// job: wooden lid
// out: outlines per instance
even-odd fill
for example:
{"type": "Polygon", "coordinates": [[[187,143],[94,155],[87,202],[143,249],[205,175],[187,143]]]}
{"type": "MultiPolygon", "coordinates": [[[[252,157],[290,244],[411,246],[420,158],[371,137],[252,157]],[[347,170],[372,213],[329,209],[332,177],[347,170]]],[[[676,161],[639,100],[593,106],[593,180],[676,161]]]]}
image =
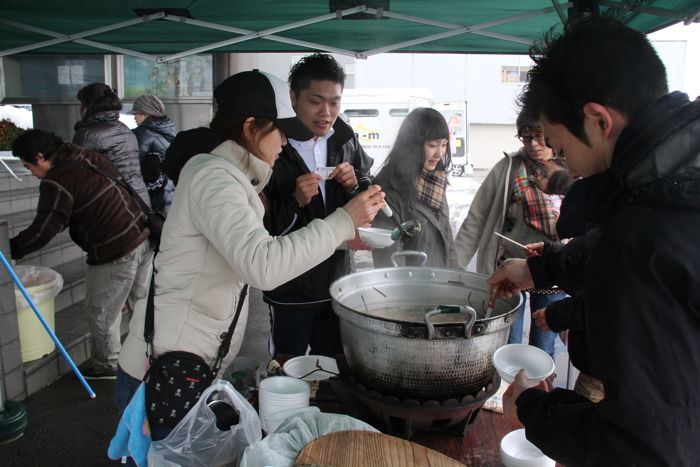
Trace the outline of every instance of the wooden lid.
{"type": "Polygon", "coordinates": [[[453,459],[429,448],[395,437],[379,433],[364,431],[342,431],[320,437],[307,444],[298,455],[294,465],[302,467],[321,466],[346,467],[368,466],[379,467],[402,467],[409,466],[452,467],[465,465],[453,459]]]}

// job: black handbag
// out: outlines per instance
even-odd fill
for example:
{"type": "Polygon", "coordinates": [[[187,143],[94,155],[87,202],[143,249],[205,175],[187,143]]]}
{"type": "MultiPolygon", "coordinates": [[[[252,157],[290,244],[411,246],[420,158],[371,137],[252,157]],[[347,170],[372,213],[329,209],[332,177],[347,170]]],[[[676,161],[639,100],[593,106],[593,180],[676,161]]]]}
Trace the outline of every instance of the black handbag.
{"type": "Polygon", "coordinates": [[[228,353],[233,333],[237,324],[247,291],[247,284],[242,288],[234,317],[227,332],[221,336],[222,340],[212,369],[200,356],[193,353],[181,351],[171,351],[155,357],[153,347],[154,325],[154,289],[155,269],[149,290],[144,331],[144,338],[149,347],[149,368],[144,377],[146,398],[146,411],[151,426],[175,427],[195,404],[218,372],[223,359],[228,353]]]}
{"type": "Polygon", "coordinates": [[[150,238],[155,244],[156,250],[159,245],[163,227],[165,220],[165,216],[162,212],[155,211],[149,207],[128,182],[122,177],[118,178],[100,169],[95,166],[82,161],[69,160],[60,162],[62,164],[79,165],[87,168],[113,181],[126,189],[139,206],[146,218],[146,225],[150,231],[150,238]]]}

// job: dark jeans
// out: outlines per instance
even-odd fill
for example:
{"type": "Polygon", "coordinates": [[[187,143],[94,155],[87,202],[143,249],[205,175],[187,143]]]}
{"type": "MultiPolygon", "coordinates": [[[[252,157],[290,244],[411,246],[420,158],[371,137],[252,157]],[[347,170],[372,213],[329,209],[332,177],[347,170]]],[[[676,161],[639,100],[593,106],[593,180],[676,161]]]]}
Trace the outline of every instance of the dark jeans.
{"type": "Polygon", "coordinates": [[[272,337],[274,348],[273,354],[305,355],[308,346],[310,346],[310,354],[328,356],[334,358],[343,352],[338,319],[332,309],[331,302],[320,305],[316,305],[312,307],[277,305],[270,305],[272,332],[272,337]]]}
{"type": "MultiPolygon", "coordinates": [[[[557,333],[545,330],[535,325],[532,319],[530,329],[529,344],[537,347],[545,351],[554,359],[554,349],[557,333]]],[[[546,308],[549,304],[567,297],[565,293],[557,294],[538,294],[530,293],[530,312],[533,313],[539,309],[546,308]]],[[[525,303],[525,294],[523,291],[523,302],[518,312],[518,315],[511,327],[507,343],[522,343],[525,303]]]]}
{"type": "Polygon", "coordinates": [[[165,186],[163,186],[152,190],[148,190],[150,200],[153,211],[164,213],[165,211],[165,186]]]}

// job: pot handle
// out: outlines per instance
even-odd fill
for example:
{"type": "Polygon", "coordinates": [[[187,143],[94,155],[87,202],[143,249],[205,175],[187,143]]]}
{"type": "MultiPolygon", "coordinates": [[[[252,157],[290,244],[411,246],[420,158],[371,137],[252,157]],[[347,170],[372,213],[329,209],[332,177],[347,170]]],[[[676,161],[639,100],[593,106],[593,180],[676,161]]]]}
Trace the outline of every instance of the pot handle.
{"type": "Polygon", "coordinates": [[[467,321],[465,321],[465,338],[469,339],[471,336],[472,327],[476,321],[477,317],[476,312],[472,307],[464,305],[439,305],[426,311],[424,317],[425,322],[428,332],[428,339],[430,340],[434,339],[435,335],[434,325],[431,321],[431,317],[436,314],[463,313],[467,316],[467,321]]]}
{"type": "Polygon", "coordinates": [[[390,259],[394,267],[398,267],[396,260],[397,257],[402,256],[418,256],[422,258],[422,262],[421,262],[420,266],[424,266],[426,263],[428,258],[426,253],[421,251],[413,250],[407,250],[403,251],[397,251],[392,254],[390,259]]]}

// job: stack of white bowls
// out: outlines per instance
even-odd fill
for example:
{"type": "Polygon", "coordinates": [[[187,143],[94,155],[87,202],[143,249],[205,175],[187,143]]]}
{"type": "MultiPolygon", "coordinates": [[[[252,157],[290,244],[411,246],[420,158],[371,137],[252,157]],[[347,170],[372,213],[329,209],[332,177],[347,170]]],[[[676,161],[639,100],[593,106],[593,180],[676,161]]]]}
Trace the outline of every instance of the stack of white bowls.
{"type": "Polygon", "coordinates": [[[259,412],[262,429],[267,433],[273,432],[285,418],[298,412],[309,406],[310,391],[310,387],[308,383],[297,378],[286,376],[274,376],[260,381],[258,397],[259,401],[259,412]]]}

